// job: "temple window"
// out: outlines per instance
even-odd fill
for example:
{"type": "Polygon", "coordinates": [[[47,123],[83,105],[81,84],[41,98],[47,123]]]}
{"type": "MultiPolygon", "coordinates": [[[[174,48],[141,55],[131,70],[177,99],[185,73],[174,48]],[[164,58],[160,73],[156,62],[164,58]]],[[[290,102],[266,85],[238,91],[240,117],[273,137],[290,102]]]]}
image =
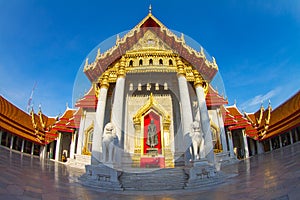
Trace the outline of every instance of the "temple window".
{"type": "Polygon", "coordinates": [[[164,86],[164,90],[168,90],[168,85],[165,81],[164,86]]]}
{"type": "Polygon", "coordinates": [[[93,134],[94,130],[94,123],[92,123],[87,129],[85,132],[84,146],[83,149],[82,154],[85,155],[91,155],[92,149],[93,134]]]}
{"type": "Polygon", "coordinates": [[[163,60],[161,59],[159,59],[159,65],[163,65],[163,60]]]}
{"type": "Polygon", "coordinates": [[[139,66],[143,65],[143,60],[141,58],[139,61],[139,66]]]}
{"type": "Polygon", "coordinates": [[[130,83],[129,86],[129,91],[133,91],[133,83],[130,83]]]}
{"type": "Polygon", "coordinates": [[[159,84],[157,82],[155,85],[155,90],[159,90],[159,84]]]}
{"type": "Polygon", "coordinates": [[[151,87],[151,84],[149,83],[147,83],[147,91],[150,91],[151,87]]]}
{"type": "Polygon", "coordinates": [[[172,66],[173,64],[173,62],[170,58],[169,62],[169,66],[172,66]]]}
{"type": "Polygon", "coordinates": [[[149,65],[153,65],[153,60],[151,58],[149,61],[149,65]]]}
{"type": "Polygon", "coordinates": [[[129,62],[129,66],[132,67],[133,65],[133,60],[130,60],[129,62]]]}
{"type": "Polygon", "coordinates": [[[92,148],[93,136],[93,130],[94,132],[93,128],[92,130],[88,132],[88,137],[87,148],[89,152],[92,152],[92,148]]]}
{"type": "Polygon", "coordinates": [[[141,91],[142,90],[142,86],[140,82],[138,85],[138,91],[141,91]]]}

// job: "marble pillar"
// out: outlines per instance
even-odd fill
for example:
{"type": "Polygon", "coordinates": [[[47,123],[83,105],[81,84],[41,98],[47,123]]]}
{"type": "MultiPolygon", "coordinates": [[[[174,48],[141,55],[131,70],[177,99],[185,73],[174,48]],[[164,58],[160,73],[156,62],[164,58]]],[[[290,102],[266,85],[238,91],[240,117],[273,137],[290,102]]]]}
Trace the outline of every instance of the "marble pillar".
{"type": "Polygon", "coordinates": [[[245,131],[245,129],[242,129],[243,140],[244,144],[245,158],[248,158],[249,156],[249,152],[247,138],[245,131]]]}
{"type": "Polygon", "coordinates": [[[191,143],[190,137],[189,139],[189,134],[191,130],[191,125],[193,121],[192,114],[191,104],[190,101],[190,97],[188,89],[187,81],[185,77],[183,76],[178,76],[179,88],[180,93],[181,111],[182,115],[181,116],[181,121],[183,129],[184,147],[185,148],[181,150],[185,151],[190,145],[191,143]]]}
{"type": "Polygon", "coordinates": [[[234,150],[232,138],[232,132],[230,131],[228,131],[227,134],[229,149],[231,159],[232,158],[236,158],[236,156],[234,152],[234,150]]]}
{"type": "Polygon", "coordinates": [[[124,136],[122,132],[123,130],[123,123],[122,125],[123,119],[124,100],[125,80],[125,70],[124,72],[125,64],[125,59],[123,56],[120,60],[120,65],[118,73],[118,77],[116,83],[114,94],[114,98],[113,102],[111,118],[111,122],[115,125],[116,129],[116,133],[119,140],[119,144],[123,149],[124,145],[124,136]]]}
{"type": "Polygon", "coordinates": [[[22,140],[21,151],[23,154],[24,150],[25,140],[23,138],[22,140]]]}
{"type": "Polygon", "coordinates": [[[75,151],[75,146],[77,134],[77,130],[75,130],[73,134],[72,132],[71,138],[70,151],[70,159],[74,159],[75,151]]]}
{"type": "Polygon", "coordinates": [[[59,131],[58,136],[56,144],[55,157],[56,162],[57,161],[60,161],[62,159],[58,157],[60,156],[61,139],[61,134],[59,131]]]}
{"type": "Polygon", "coordinates": [[[13,149],[14,137],[16,136],[12,135],[11,138],[10,145],[10,149],[13,149]]]}
{"type": "Polygon", "coordinates": [[[82,150],[84,146],[84,132],[86,119],[86,115],[87,113],[85,109],[83,112],[83,113],[82,117],[81,115],[80,126],[78,134],[77,147],[77,151],[76,149],[77,154],[82,155],[82,150]]]}
{"type": "Polygon", "coordinates": [[[187,80],[186,79],[183,64],[180,58],[177,58],[176,62],[177,62],[178,73],[177,73],[179,88],[180,101],[181,119],[181,123],[183,132],[181,137],[183,138],[183,142],[184,143],[180,144],[181,140],[179,138],[179,144],[178,146],[180,147],[179,152],[185,153],[185,160],[186,162],[188,158],[187,155],[188,155],[187,151],[191,144],[191,139],[189,135],[191,131],[191,126],[193,121],[192,110],[187,80]]]}
{"type": "Polygon", "coordinates": [[[257,140],[256,139],[257,150],[257,154],[260,154],[264,153],[264,148],[263,143],[257,140]]]}
{"type": "Polygon", "coordinates": [[[218,117],[218,121],[220,129],[220,133],[222,146],[223,152],[226,153],[228,152],[228,149],[226,140],[226,136],[224,126],[224,121],[223,121],[221,112],[219,108],[217,109],[218,117]]]}
{"type": "Polygon", "coordinates": [[[45,159],[46,157],[47,149],[47,145],[43,146],[40,146],[40,154],[39,155],[40,159],[45,159]]]}
{"type": "Polygon", "coordinates": [[[108,79],[108,73],[104,72],[103,78],[100,84],[100,90],[98,96],[98,102],[96,112],[96,118],[94,126],[93,140],[92,145],[92,164],[97,164],[101,162],[102,146],[102,135],[104,127],[104,122],[106,106],[107,95],[109,86],[108,79]]]}
{"type": "Polygon", "coordinates": [[[201,84],[195,84],[196,94],[197,94],[198,106],[200,114],[200,118],[203,134],[204,132],[204,144],[205,148],[204,149],[206,157],[210,163],[214,163],[214,155],[212,138],[210,122],[210,120],[206,104],[205,95],[204,89],[201,84]]]}
{"type": "Polygon", "coordinates": [[[35,154],[34,153],[34,145],[36,144],[32,143],[31,150],[31,155],[35,154]]]}
{"type": "Polygon", "coordinates": [[[271,138],[269,139],[270,151],[274,150],[273,149],[272,142],[271,138]]]}
{"type": "Polygon", "coordinates": [[[290,140],[290,144],[293,144],[294,143],[293,138],[292,130],[289,131],[290,140]]]}
{"type": "Polygon", "coordinates": [[[2,142],[2,135],[3,131],[1,129],[0,132],[0,146],[2,142]]]}
{"type": "Polygon", "coordinates": [[[281,149],[282,147],[282,140],[281,135],[278,135],[279,139],[279,145],[281,149]]]}

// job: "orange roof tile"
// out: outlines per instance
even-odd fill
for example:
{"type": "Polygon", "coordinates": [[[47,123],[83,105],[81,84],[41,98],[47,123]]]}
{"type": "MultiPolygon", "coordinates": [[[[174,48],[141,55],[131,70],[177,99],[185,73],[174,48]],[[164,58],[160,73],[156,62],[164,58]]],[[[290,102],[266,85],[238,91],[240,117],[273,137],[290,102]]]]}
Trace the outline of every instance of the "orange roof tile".
{"type": "Polygon", "coordinates": [[[73,114],[74,114],[76,110],[67,108],[65,112],[64,113],[55,124],[52,129],[60,132],[74,132],[74,129],[73,128],[69,128],[67,125],[69,121],[73,116],[73,114]]]}
{"type": "Polygon", "coordinates": [[[296,94],[279,106],[274,110],[271,113],[271,117],[268,131],[264,137],[261,139],[264,140],[277,135],[288,131],[295,127],[300,126],[300,89],[296,94]]]}
{"type": "Polygon", "coordinates": [[[208,91],[208,92],[206,96],[206,105],[209,106],[216,106],[227,105],[228,103],[228,101],[223,98],[225,97],[220,96],[218,92],[210,85],[209,84],[208,91]]]}
{"type": "Polygon", "coordinates": [[[80,108],[92,108],[96,110],[97,104],[97,98],[95,92],[94,87],[92,86],[89,91],[85,94],[83,98],[80,99],[76,102],[75,107],[80,108]]]}
{"type": "MultiPolygon", "coordinates": [[[[40,125],[38,122],[37,129],[38,127],[37,131],[33,126],[32,122],[32,118],[31,116],[15,106],[7,100],[1,95],[0,98],[0,128],[5,130],[6,131],[33,142],[38,144],[42,144],[44,143],[43,139],[38,137],[38,135],[43,136],[44,136],[44,133],[40,125]]],[[[34,119],[38,119],[36,115],[34,115],[34,119]]]]}

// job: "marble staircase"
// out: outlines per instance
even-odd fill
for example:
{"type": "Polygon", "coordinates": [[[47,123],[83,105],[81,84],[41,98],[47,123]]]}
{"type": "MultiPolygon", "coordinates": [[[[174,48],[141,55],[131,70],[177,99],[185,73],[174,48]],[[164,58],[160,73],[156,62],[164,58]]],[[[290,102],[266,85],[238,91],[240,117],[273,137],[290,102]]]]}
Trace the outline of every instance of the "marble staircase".
{"type": "Polygon", "coordinates": [[[185,184],[188,180],[188,176],[185,172],[183,168],[165,168],[167,169],[162,169],[154,170],[149,172],[141,170],[134,172],[123,172],[119,178],[121,185],[122,183],[122,188],[125,190],[139,191],[162,190],[178,190],[183,189],[185,188],[185,184]]]}

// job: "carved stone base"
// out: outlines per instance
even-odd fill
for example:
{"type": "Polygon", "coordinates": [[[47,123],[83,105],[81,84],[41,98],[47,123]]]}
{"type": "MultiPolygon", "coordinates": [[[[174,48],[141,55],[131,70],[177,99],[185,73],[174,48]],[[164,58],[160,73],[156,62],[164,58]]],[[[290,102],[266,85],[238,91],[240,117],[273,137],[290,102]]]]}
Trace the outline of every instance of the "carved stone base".
{"type": "Polygon", "coordinates": [[[189,171],[189,180],[194,180],[206,178],[210,178],[216,176],[216,169],[214,166],[214,165],[209,164],[207,160],[203,159],[201,160],[192,162],[192,166],[189,171]]]}
{"type": "Polygon", "coordinates": [[[96,165],[86,165],[86,173],[79,178],[79,179],[82,183],[82,184],[95,187],[106,189],[115,190],[123,190],[119,181],[119,177],[122,173],[118,171],[101,163],[102,164],[96,165]]]}

